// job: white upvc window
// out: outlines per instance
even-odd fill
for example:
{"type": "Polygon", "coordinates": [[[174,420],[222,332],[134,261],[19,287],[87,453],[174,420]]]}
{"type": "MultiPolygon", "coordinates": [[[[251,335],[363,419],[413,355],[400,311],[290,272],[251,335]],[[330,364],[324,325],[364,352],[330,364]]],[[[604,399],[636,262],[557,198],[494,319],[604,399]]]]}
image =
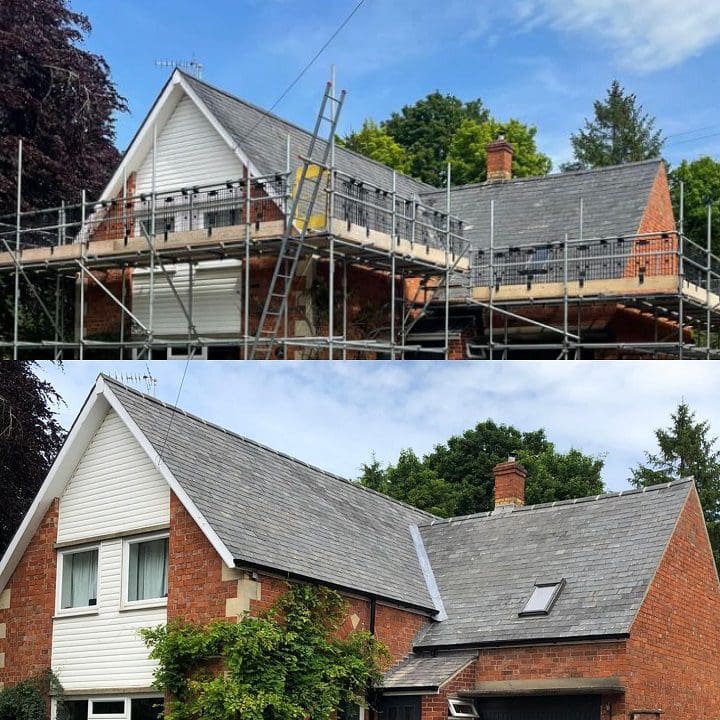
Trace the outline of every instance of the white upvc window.
{"type": "Polygon", "coordinates": [[[478,713],[472,700],[457,698],[448,698],[448,715],[452,718],[478,718],[478,713]]]}
{"type": "Polygon", "coordinates": [[[135,538],[126,538],[123,543],[123,587],[122,604],[124,609],[159,606],[166,604],[168,588],[168,533],[161,533],[135,538]]]}
{"type": "Polygon", "coordinates": [[[72,615],[90,613],[96,613],[98,609],[99,585],[98,573],[100,549],[99,545],[92,545],[58,551],[56,606],[57,615],[72,615]]]}
{"type": "MultiPolygon", "coordinates": [[[[164,703],[163,698],[148,694],[131,697],[104,696],[79,698],[69,698],[65,700],[65,710],[72,720],[156,720],[161,715],[164,703]]],[[[52,720],[57,720],[58,714],[57,700],[52,702],[52,720]]]]}

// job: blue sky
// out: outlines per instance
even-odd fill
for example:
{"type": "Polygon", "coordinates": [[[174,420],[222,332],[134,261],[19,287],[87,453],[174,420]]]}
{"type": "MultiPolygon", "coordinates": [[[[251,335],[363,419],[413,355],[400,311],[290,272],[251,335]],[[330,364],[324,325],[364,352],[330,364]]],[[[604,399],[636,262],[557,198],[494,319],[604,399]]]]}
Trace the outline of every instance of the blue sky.
{"type": "MultiPolygon", "coordinates": [[[[665,156],[672,163],[706,154],[720,158],[720,95],[716,92],[720,57],[720,1],[711,0],[468,0],[367,0],[345,29],[275,111],[305,127],[312,124],[330,65],[336,63],[338,84],[349,92],[341,123],[342,131],[360,127],[365,116],[380,119],[436,89],[468,100],[480,96],[497,118],[515,117],[538,126],[538,145],[558,163],[570,158],[569,137],[592,112],[592,105],[615,77],[636,95],[668,137],[665,156]]],[[[72,7],[89,15],[94,28],[87,47],[106,56],[119,90],[129,101],[132,113],[118,120],[118,146],[125,148],[169,73],[155,67],[155,60],[199,58],[205,64],[205,80],[268,108],[356,4],[357,0],[157,0],[71,0],[72,7]]]]}
{"type": "MultiPolygon", "coordinates": [[[[629,469],[644,459],[643,450],[656,450],[653,429],[668,426],[671,414],[683,398],[696,411],[698,419],[708,420],[716,435],[720,432],[720,375],[715,364],[707,362],[502,362],[498,363],[386,362],[189,362],[179,401],[179,407],[305,461],[353,479],[374,451],[382,463],[396,460],[400,450],[410,446],[420,455],[430,452],[434,446],[488,418],[528,431],[542,428],[563,452],[573,447],[593,455],[605,455],[604,481],[610,489],[628,488],[629,469]]],[[[41,370],[68,403],[60,409],[60,422],[69,428],[100,371],[113,376],[141,375],[147,372],[147,363],[73,361],[60,367],[43,362],[41,370]]],[[[186,363],[178,361],[151,362],[150,373],[157,378],[157,397],[175,405],[186,363]]]]}

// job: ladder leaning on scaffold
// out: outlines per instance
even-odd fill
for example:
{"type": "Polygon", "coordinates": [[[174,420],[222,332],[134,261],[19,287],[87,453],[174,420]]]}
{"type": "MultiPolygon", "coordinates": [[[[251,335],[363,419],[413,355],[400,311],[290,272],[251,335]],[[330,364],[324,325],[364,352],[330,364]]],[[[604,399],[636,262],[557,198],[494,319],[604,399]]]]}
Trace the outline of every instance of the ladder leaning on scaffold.
{"type": "Polygon", "coordinates": [[[286,309],[307,232],[313,225],[313,211],[327,174],[331,169],[327,164],[346,92],[342,91],[339,98],[334,97],[332,82],[327,82],[324,94],[306,156],[301,158],[302,164],[294,190],[291,208],[286,218],[285,230],[257,329],[249,354],[249,359],[269,359],[286,309]],[[327,137],[318,142],[324,126],[329,128],[327,137]],[[327,117],[326,110],[334,105],[334,111],[327,117]]]}

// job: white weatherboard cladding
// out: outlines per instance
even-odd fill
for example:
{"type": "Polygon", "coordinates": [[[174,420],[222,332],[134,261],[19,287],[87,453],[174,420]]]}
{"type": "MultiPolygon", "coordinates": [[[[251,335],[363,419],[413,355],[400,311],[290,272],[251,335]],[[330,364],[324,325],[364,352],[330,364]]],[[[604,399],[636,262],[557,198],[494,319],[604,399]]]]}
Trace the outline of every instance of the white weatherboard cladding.
{"type": "MultiPolygon", "coordinates": [[[[179,189],[186,186],[197,186],[222,183],[229,179],[239,179],[243,174],[243,165],[228,143],[222,138],[191,99],[185,96],[179,103],[165,125],[158,133],[156,156],[156,188],[159,192],[179,189]]],[[[152,192],[153,156],[152,146],[137,171],[136,193],[152,192]]]]}
{"type": "Polygon", "coordinates": [[[153,463],[115,412],[110,410],[81,459],[60,500],[58,524],[58,543],[78,541],[169,524],[169,487],[153,463]]]}
{"type": "Polygon", "coordinates": [[[57,672],[66,691],[111,689],[116,688],[145,690],[150,688],[155,662],[148,659],[148,651],[138,633],[139,628],[156,626],[167,622],[166,607],[120,611],[122,575],[122,538],[103,541],[100,548],[98,614],[55,618],[53,622],[52,667],[57,672]]]}
{"type": "MultiPolygon", "coordinates": [[[[215,334],[226,334],[239,335],[241,319],[241,286],[242,264],[236,261],[231,260],[220,263],[216,262],[205,265],[201,263],[194,269],[192,287],[192,317],[196,330],[200,335],[215,334]]],[[[152,330],[157,335],[188,336],[188,321],[164,274],[156,270],[154,281],[153,324],[152,330]]],[[[149,326],[150,272],[136,271],[133,277],[133,312],[144,325],[149,326]]],[[[177,292],[189,312],[190,306],[190,278],[188,264],[166,267],[177,292]]]]}
{"type": "MultiPolygon", "coordinates": [[[[165,480],[115,411],[110,409],[83,454],[60,500],[58,526],[58,543],[72,542],[169,525],[169,488],[165,480]]],[[[166,607],[159,607],[121,611],[122,577],[122,538],[115,537],[100,541],[97,614],[55,618],[53,622],[52,667],[57,671],[66,690],[80,690],[126,688],[146,689],[150,687],[155,663],[147,659],[148,652],[137,630],[166,622],[166,607]]]]}

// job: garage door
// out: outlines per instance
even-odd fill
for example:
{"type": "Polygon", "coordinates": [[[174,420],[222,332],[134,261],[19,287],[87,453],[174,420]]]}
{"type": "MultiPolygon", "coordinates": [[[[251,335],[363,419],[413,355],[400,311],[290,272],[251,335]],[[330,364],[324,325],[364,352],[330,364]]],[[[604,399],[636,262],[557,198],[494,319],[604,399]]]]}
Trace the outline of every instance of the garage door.
{"type": "Polygon", "coordinates": [[[554,697],[501,698],[489,700],[476,700],[476,706],[481,720],[600,720],[600,698],[596,696],[558,696],[554,697]]]}

